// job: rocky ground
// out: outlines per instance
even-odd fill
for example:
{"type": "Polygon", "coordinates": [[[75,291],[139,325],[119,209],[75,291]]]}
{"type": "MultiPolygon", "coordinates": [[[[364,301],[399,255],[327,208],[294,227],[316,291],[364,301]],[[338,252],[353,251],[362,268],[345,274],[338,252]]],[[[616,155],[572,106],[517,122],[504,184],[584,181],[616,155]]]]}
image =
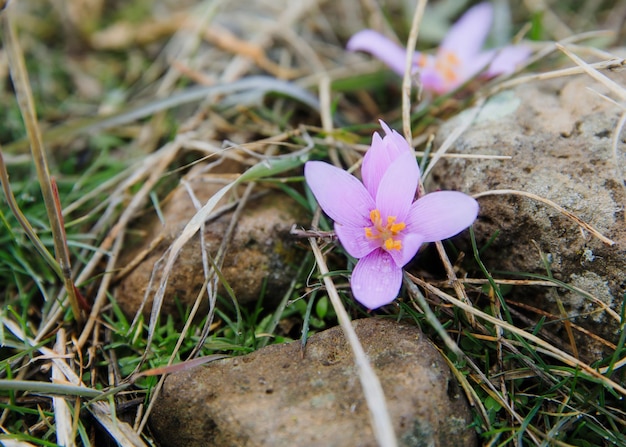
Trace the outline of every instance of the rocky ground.
{"type": "MultiPolygon", "coordinates": [[[[598,360],[618,342],[620,331],[620,297],[625,289],[624,193],[622,153],[616,167],[611,141],[622,110],[594,93],[602,87],[585,76],[529,84],[503,91],[476,110],[468,110],[449,120],[441,129],[435,141],[440,143],[458,127],[468,126],[449,151],[463,154],[506,155],[510,160],[476,160],[454,159],[441,161],[426,184],[427,189],[452,189],[480,195],[481,210],[475,229],[480,246],[497,234],[481,257],[490,271],[552,275],[568,287],[521,287],[506,298],[519,315],[550,315],[554,323],[566,314],[574,327],[573,340],[568,339],[563,323],[547,325],[545,334],[564,350],[576,349],[589,363],[598,360]],[[607,237],[601,238],[541,198],[563,207],[607,237]]],[[[216,445],[327,445],[373,445],[367,413],[352,371],[354,366],[340,331],[336,327],[311,338],[304,350],[298,343],[267,347],[247,356],[217,362],[207,367],[169,376],[154,411],[151,425],[165,445],[206,445],[207,438],[216,445]]],[[[458,430],[471,422],[463,393],[437,351],[428,344],[418,329],[376,318],[355,322],[358,335],[382,381],[402,445],[470,446],[475,442],[470,431],[458,430]]],[[[262,216],[255,223],[262,229],[268,221],[262,216]]],[[[230,256],[238,256],[239,250],[235,244],[230,256]]],[[[291,238],[285,231],[281,247],[291,238]]],[[[253,219],[246,227],[256,226],[253,219]]]]}
{"type": "MultiPolygon", "coordinates": [[[[367,407],[360,384],[355,375],[353,358],[340,328],[336,327],[312,336],[304,349],[299,342],[269,346],[246,356],[217,361],[204,368],[171,375],[167,378],[150,423],[165,446],[241,445],[276,446],[318,446],[377,445],[373,435],[367,407]]],[[[475,432],[470,426],[472,418],[465,396],[440,354],[415,326],[399,324],[391,320],[370,318],[353,321],[353,325],[382,384],[401,445],[477,445],[475,432]]]]}

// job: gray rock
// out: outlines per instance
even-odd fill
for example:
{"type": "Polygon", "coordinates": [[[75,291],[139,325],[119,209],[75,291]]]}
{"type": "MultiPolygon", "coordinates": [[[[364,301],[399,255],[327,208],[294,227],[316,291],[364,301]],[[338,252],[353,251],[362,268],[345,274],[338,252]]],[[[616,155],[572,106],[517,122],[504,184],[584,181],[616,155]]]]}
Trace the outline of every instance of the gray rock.
{"type": "MultiPolygon", "coordinates": [[[[238,220],[227,250],[221,270],[240,303],[244,304],[257,300],[261,295],[265,281],[266,301],[277,302],[286,291],[296,272],[298,259],[302,253],[290,232],[293,223],[303,223],[307,219],[305,210],[284,193],[266,190],[261,196],[248,201],[238,220]]],[[[139,254],[147,250],[156,238],[163,239],[129,275],[122,280],[116,290],[116,298],[123,311],[129,315],[134,315],[141,305],[155,265],[195,213],[196,209],[185,187],[180,185],[171,194],[163,207],[164,226],[156,216],[138,226],[146,233],[141,243],[126,251],[122,265],[129,262],[139,254]]],[[[179,316],[176,299],[184,306],[192,306],[205,280],[202,259],[201,241],[198,233],[185,245],[176,261],[168,282],[161,314],[179,316]]],[[[220,166],[220,172],[198,173],[187,177],[187,181],[200,203],[204,204],[224,185],[226,180],[241,172],[241,166],[227,162],[220,166]]],[[[208,254],[215,256],[232,218],[232,212],[228,212],[206,224],[205,244],[208,254]]],[[[144,314],[149,315],[154,292],[148,294],[144,314]]],[[[158,286],[161,275],[158,267],[152,289],[158,286]]],[[[200,314],[208,306],[206,296],[200,314]]],[[[229,201],[225,199],[218,208],[229,201]]]]}
{"type": "MultiPolygon", "coordinates": [[[[626,173],[625,147],[623,137],[619,144],[619,161],[615,162],[612,147],[612,136],[622,110],[588,89],[607,93],[605,89],[586,75],[520,86],[490,99],[468,130],[455,143],[450,152],[513,156],[512,160],[442,160],[433,170],[426,189],[458,189],[472,194],[494,189],[514,189],[532,193],[551,200],[579,217],[617,243],[613,246],[606,245],[552,208],[534,200],[517,196],[490,196],[479,199],[481,209],[475,229],[480,247],[499,231],[497,239],[483,254],[482,259],[491,271],[529,272],[547,275],[540,256],[540,250],[551,260],[550,270],[557,279],[583,289],[618,313],[626,290],[626,231],[624,211],[625,196],[623,184],[626,173]]],[[[587,297],[562,289],[534,288],[516,288],[512,296],[516,300],[560,316],[556,301],[558,294],[573,322],[610,342],[616,342],[620,322],[587,297]]],[[[598,358],[606,346],[576,330],[578,350],[589,360],[598,358]]],[[[439,143],[472,113],[466,111],[446,123],[439,131],[439,143]]],[[[618,81],[623,85],[626,78],[622,72],[618,81]]]]}
{"type": "MultiPolygon", "coordinates": [[[[300,446],[376,446],[368,411],[350,349],[339,326],[311,336],[304,353],[299,342],[270,346],[245,356],[216,361],[206,366],[170,375],[166,380],[151,417],[151,427],[163,446],[300,446]]],[[[352,322],[382,384],[400,445],[407,446],[459,446],[470,447],[476,445],[475,431],[468,427],[472,419],[466,399],[444,360],[417,327],[386,320],[371,318],[352,322]]]]}

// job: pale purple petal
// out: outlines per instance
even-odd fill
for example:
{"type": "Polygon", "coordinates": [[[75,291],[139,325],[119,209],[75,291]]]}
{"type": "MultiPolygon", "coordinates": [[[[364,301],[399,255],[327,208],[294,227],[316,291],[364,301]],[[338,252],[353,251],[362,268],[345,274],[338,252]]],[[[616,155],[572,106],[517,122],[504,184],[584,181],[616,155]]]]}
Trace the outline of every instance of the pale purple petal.
{"type": "Polygon", "coordinates": [[[412,205],[408,219],[406,231],[419,234],[424,238],[424,242],[433,242],[449,238],[459,233],[471,225],[477,217],[479,207],[477,201],[469,195],[455,191],[440,191],[427,194],[420,198],[412,205]]]}
{"type": "Polygon", "coordinates": [[[382,139],[378,133],[374,133],[371,146],[364,156],[361,171],[363,182],[372,197],[376,197],[377,191],[382,177],[394,160],[402,153],[412,153],[412,149],[404,138],[395,131],[391,130],[382,120],[380,122],[387,135],[382,139]]]}
{"type": "Polygon", "coordinates": [[[393,154],[388,151],[382,139],[376,131],[372,138],[372,143],[369,149],[364,155],[361,170],[361,175],[366,188],[372,197],[375,197],[382,177],[391,163],[393,154]]]}
{"type": "Polygon", "coordinates": [[[412,153],[412,149],[405,138],[401,135],[395,130],[391,129],[384,121],[380,120],[378,121],[385,132],[385,136],[383,139],[384,144],[390,152],[394,153],[394,161],[396,156],[406,152],[412,153]]]}
{"type": "Polygon", "coordinates": [[[385,36],[371,29],[367,29],[356,33],[351,37],[347,43],[346,48],[351,51],[361,51],[368,52],[391,68],[395,72],[399,75],[403,76],[405,69],[406,50],[404,48],[385,36]]]}
{"type": "Polygon", "coordinates": [[[479,53],[471,60],[466,62],[461,68],[458,72],[458,77],[459,85],[469,80],[478,74],[482,71],[492,62],[496,56],[496,50],[490,50],[479,53]]]}
{"type": "Polygon", "coordinates": [[[395,161],[391,164],[383,176],[380,183],[376,197],[376,207],[381,213],[384,220],[389,216],[396,216],[399,222],[404,221],[408,213],[414,198],[418,183],[419,173],[419,168],[416,159],[412,153],[404,153],[397,157],[395,161]]]}
{"type": "Polygon", "coordinates": [[[415,233],[410,233],[406,232],[399,234],[397,239],[401,241],[402,245],[402,250],[392,250],[388,252],[392,257],[395,263],[398,267],[402,267],[408,263],[415,255],[424,241],[423,236],[415,233]]]}
{"type": "MultiPolygon", "coordinates": [[[[380,240],[372,239],[368,239],[365,235],[365,231],[364,227],[357,227],[347,226],[336,223],[334,226],[336,234],[345,250],[353,257],[358,259],[367,255],[380,247],[380,240]]],[[[371,223],[366,226],[371,226],[371,223]]]]}
{"type": "Polygon", "coordinates": [[[497,51],[495,56],[486,72],[486,75],[491,77],[503,74],[511,74],[516,68],[520,64],[526,61],[530,56],[533,50],[529,47],[524,45],[515,45],[501,48],[497,51]]]}
{"type": "Polygon", "coordinates": [[[385,135],[389,135],[393,133],[394,131],[388,126],[386,122],[381,119],[379,119],[379,123],[383,129],[385,133],[385,135]]]}
{"type": "Polygon", "coordinates": [[[423,89],[427,91],[434,92],[440,94],[446,93],[454,88],[456,84],[451,84],[444,81],[443,77],[439,71],[432,67],[425,67],[419,70],[419,79],[423,89]]]}
{"type": "Polygon", "coordinates": [[[351,281],[351,286],[355,299],[369,309],[374,309],[390,303],[396,298],[400,289],[402,281],[402,269],[397,266],[389,254],[381,248],[374,251],[365,257],[360,259],[352,272],[351,281]]]}
{"type": "Polygon", "coordinates": [[[439,47],[439,52],[444,51],[450,51],[454,53],[463,61],[469,60],[480,51],[490,30],[493,17],[493,9],[490,3],[485,2],[477,5],[471,8],[452,26],[439,47]]]}
{"type": "Polygon", "coordinates": [[[371,225],[369,214],[375,206],[374,201],[361,182],[355,177],[342,170],[327,163],[316,161],[310,161],[305,164],[304,170],[305,178],[307,183],[324,212],[335,221],[343,225],[358,227],[363,227],[371,225]]]}

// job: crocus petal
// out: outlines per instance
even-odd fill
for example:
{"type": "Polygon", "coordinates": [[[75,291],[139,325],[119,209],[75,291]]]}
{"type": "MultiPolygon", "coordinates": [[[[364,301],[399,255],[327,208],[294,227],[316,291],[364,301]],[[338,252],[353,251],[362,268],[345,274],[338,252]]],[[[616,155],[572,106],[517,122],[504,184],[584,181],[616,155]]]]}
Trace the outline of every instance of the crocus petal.
{"type": "Polygon", "coordinates": [[[404,74],[405,68],[406,50],[401,46],[385,36],[371,29],[367,29],[358,32],[351,37],[347,43],[346,48],[351,51],[363,51],[369,53],[386,64],[396,73],[401,76],[404,74]]]}
{"type": "Polygon", "coordinates": [[[380,122],[387,135],[382,139],[378,133],[374,133],[371,146],[364,156],[361,171],[364,185],[373,197],[376,197],[377,191],[382,177],[394,160],[403,153],[412,153],[412,149],[404,138],[395,131],[391,130],[382,120],[380,122]]]}
{"type": "Polygon", "coordinates": [[[500,48],[496,53],[485,74],[490,77],[502,74],[510,74],[515,70],[517,66],[525,61],[530,57],[532,50],[530,47],[523,45],[516,45],[500,48]]]}
{"type": "Polygon", "coordinates": [[[398,157],[389,167],[382,178],[376,196],[376,207],[381,213],[384,219],[389,216],[396,216],[399,222],[406,218],[414,198],[418,183],[419,173],[419,169],[416,159],[412,153],[404,153],[398,157]]]}
{"type": "Polygon", "coordinates": [[[327,163],[316,161],[312,161],[305,164],[304,172],[306,181],[324,212],[336,222],[344,225],[362,228],[371,225],[370,212],[375,206],[374,201],[361,182],[355,177],[342,170],[327,163]]]}
{"type": "Polygon", "coordinates": [[[385,251],[381,249],[377,249],[365,257],[360,259],[352,272],[351,281],[351,286],[355,299],[365,306],[369,309],[375,309],[391,302],[396,298],[400,289],[402,280],[402,269],[397,266],[389,254],[385,251]]]}
{"type": "Polygon", "coordinates": [[[491,4],[486,2],[477,5],[471,8],[452,26],[440,45],[439,50],[450,51],[463,61],[469,60],[480,51],[489,32],[493,18],[493,8],[491,4]]]}
{"type": "Polygon", "coordinates": [[[400,234],[398,238],[401,242],[402,246],[401,250],[392,250],[388,252],[392,257],[396,265],[401,268],[409,262],[415,255],[424,241],[423,236],[418,234],[405,232],[405,234],[400,234]]]}
{"type": "Polygon", "coordinates": [[[487,68],[487,67],[493,61],[496,56],[496,50],[488,50],[478,54],[471,60],[465,63],[458,72],[458,77],[459,85],[469,80],[487,68]]]}
{"type": "Polygon", "coordinates": [[[434,92],[438,94],[446,93],[454,89],[459,84],[456,82],[452,84],[446,82],[440,72],[434,68],[430,67],[425,67],[419,70],[419,79],[423,89],[427,91],[434,92]]]}
{"type": "Polygon", "coordinates": [[[357,227],[347,226],[335,223],[334,228],[336,234],[345,250],[354,258],[362,258],[380,247],[380,240],[374,239],[368,239],[365,235],[365,231],[364,227],[357,227]]]}
{"type": "Polygon", "coordinates": [[[405,138],[401,135],[395,130],[390,128],[383,120],[378,120],[381,126],[385,132],[385,137],[382,139],[388,151],[394,154],[399,155],[406,152],[412,153],[412,149],[405,138]]]}
{"type": "Polygon", "coordinates": [[[478,202],[473,198],[463,193],[455,191],[440,191],[427,194],[416,201],[411,207],[408,219],[406,232],[419,234],[424,238],[424,242],[433,242],[449,238],[459,233],[472,224],[478,215],[478,202]]]}
{"type": "Polygon", "coordinates": [[[377,132],[373,134],[372,143],[369,149],[364,155],[361,170],[361,175],[366,188],[372,197],[375,197],[382,177],[391,163],[393,154],[388,151],[380,135],[377,132]]]}

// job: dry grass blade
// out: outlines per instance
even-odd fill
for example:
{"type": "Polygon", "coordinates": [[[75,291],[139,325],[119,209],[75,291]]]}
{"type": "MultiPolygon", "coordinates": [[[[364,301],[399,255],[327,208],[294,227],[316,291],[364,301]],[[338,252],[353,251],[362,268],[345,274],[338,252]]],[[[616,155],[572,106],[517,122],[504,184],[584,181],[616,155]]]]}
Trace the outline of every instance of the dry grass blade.
{"type": "MultiPolygon", "coordinates": [[[[417,157],[426,157],[431,159],[437,157],[437,158],[458,159],[496,160],[511,160],[513,156],[500,155],[478,154],[456,153],[439,152],[437,155],[431,152],[421,151],[413,151],[417,157]]],[[[370,145],[356,144],[348,146],[352,149],[361,153],[365,153],[369,149],[370,145]]],[[[413,148],[421,143],[415,139],[413,141],[413,148]]],[[[317,129],[313,128],[311,129],[315,130],[317,129]]]]}
{"type": "Polygon", "coordinates": [[[491,190],[478,193],[473,195],[474,198],[479,198],[494,195],[516,195],[526,197],[543,203],[557,210],[557,211],[573,221],[607,245],[611,246],[615,245],[615,241],[608,238],[602,234],[597,230],[577,216],[550,200],[534,194],[523,191],[505,189],[501,190],[491,190]]]}
{"type": "Polygon", "coordinates": [[[291,79],[299,76],[299,71],[291,69],[286,69],[275,63],[268,57],[262,47],[245,41],[240,39],[226,28],[214,24],[204,31],[204,36],[208,41],[212,42],[223,49],[232,53],[251,60],[259,67],[265,70],[278,78],[285,79],[291,79]]]}
{"type": "MultiPolygon", "coordinates": [[[[128,124],[150,116],[159,112],[187,104],[199,102],[208,98],[223,97],[223,104],[229,104],[230,98],[237,98],[239,105],[243,105],[242,95],[248,94],[248,103],[263,97],[269,93],[279,93],[305,104],[315,110],[319,110],[319,104],[317,98],[299,85],[267,76],[253,75],[235,81],[219,83],[208,86],[194,86],[173,93],[164,98],[157,99],[135,107],[130,107],[118,113],[102,118],[83,118],[62,124],[47,131],[44,135],[46,141],[52,141],[63,140],[76,135],[86,135],[128,124]]],[[[27,142],[22,139],[6,145],[6,150],[11,153],[26,150],[27,142]]]]}
{"type": "MultiPolygon", "coordinates": [[[[123,234],[124,230],[139,208],[144,202],[150,190],[149,186],[139,190],[124,210],[121,216],[113,222],[113,218],[117,217],[116,208],[126,200],[127,190],[147,177],[146,183],[152,186],[160,179],[160,175],[179,148],[174,145],[170,144],[129,168],[126,173],[131,176],[124,181],[122,176],[115,176],[111,185],[101,184],[100,188],[105,192],[114,184],[119,185],[109,195],[107,207],[101,218],[92,231],[95,232],[99,226],[101,234],[108,226],[113,226],[98,248],[78,275],[75,282],[79,284],[90,279],[93,274],[101,264],[103,256],[108,256],[107,267],[92,307],[92,311],[81,336],[78,342],[79,348],[86,342],[99,315],[93,309],[100,309],[105,302],[108,291],[108,287],[112,280],[112,274],[115,264],[123,242],[123,234]]],[[[55,325],[64,310],[56,302],[43,320],[36,339],[41,341],[55,325]]]]}
{"type": "MultiPolygon", "coordinates": [[[[93,402],[87,405],[87,408],[103,427],[105,427],[119,445],[126,447],[145,447],[146,445],[139,436],[128,424],[120,420],[110,412],[108,404],[103,402],[93,402]]],[[[38,346],[38,343],[25,335],[19,326],[10,320],[4,319],[2,324],[20,340],[28,346],[32,347],[36,347],[39,352],[51,359],[54,366],[61,374],[64,381],[66,381],[82,390],[98,394],[91,397],[100,397],[103,393],[99,391],[86,387],[82,380],[56,352],[44,346],[38,346]]]]}
{"type": "Polygon", "coordinates": [[[497,155],[475,154],[444,153],[440,153],[436,154],[428,153],[421,151],[415,151],[415,156],[422,157],[426,156],[430,158],[434,158],[435,157],[439,158],[460,159],[468,159],[491,160],[510,160],[514,157],[509,156],[497,155]]]}
{"type": "MultiPolygon", "coordinates": [[[[170,164],[180,149],[180,143],[176,141],[163,147],[162,156],[155,160],[156,164],[151,166],[150,175],[139,191],[135,194],[115,225],[102,243],[101,248],[108,249],[112,244],[113,248],[107,264],[106,272],[103,277],[86,324],[78,341],[78,346],[84,346],[96,322],[100,317],[100,312],[106,301],[110,283],[113,279],[115,265],[123,244],[124,236],[124,230],[135,215],[137,211],[146,201],[150,191],[160,179],[163,172],[170,164]]],[[[100,258],[98,254],[92,258],[91,263],[100,258]]]]}
{"type": "MultiPolygon", "coordinates": [[[[548,292],[555,302],[559,311],[559,315],[568,338],[574,357],[579,358],[579,352],[573,332],[572,325],[573,325],[569,318],[561,297],[556,293],[554,289],[550,289],[548,292]]],[[[548,274],[549,278],[553,278],[548,260],[537,242],[533,240],[532,242],[536,249],[540,258],[541,259],[548,274]]]]}
{"type": "MultiPolygon", "coordinates": [[[[162,277],[154,297],[150,318],[147,343],[148,349],[151,344],[154,337],[154,333],[163,303],[167,284],[177,258],[185,244],[198,232],[219,201],[235,186],[239,183],[234,181],[221,188],[192,218],[183,229],[181,233],[173,242],[170,247],[163,269],[162,277]]],[[[144,355],[144,359],[147,354],[147,350],[144,355]]]]}
{"type": "MultiPolygon", "coordinates": [[[[556,44],[556,47],[570,58],[574,62],[578,65],[579,68],[591,77],[605,86],[622,101],[626,101],[626,88],[606,76],[600,72],[595,64],[589,64],[584,61],[573,53],[566,47],[560,44],[556,44]]],[[[612,142],[613,152],[613,159],[616,171],[616,180],[626,192],[626,186],[623,181],[623,176],[620,168],[618,147],[622,130],[626,121],[626,114],[623,114],[615,128],[612,142]]],[[[621,65],[624,66],[624,59],[621,59],[621,65]]],[[[621,107],[624,108],[624,104],[617,104],[621,107]]]]}
{"type": "MultiPolygon", "coordinates": [[[[584,335],[605,346],[613,351],[617,349],[616,345],[584,328],[571,322],[569,316],[565,315],[555,315],[554,313],[546,311],[519,301],[507,300],[507,303],[513,305],[518,308],[531,312],[540,317],[548,319],[548,321],[559,321],[563,323],[568,320],[571,328],[584,335]]],[[[542,334],[550,335],[544,331],[542,334]]],[[[513,315],[513,312],[510,308],[509,310],[513,315]]],[[[523,316],[522,319],[527,320],[523,316]]],[[[494,282],[498,282],[494,280],[494,282]]]]}
{"type": "Polygon", "coordinates": [[[8,439],[0,435],[0,443],[5,447],[36,447],[35,445],[24,441],[21,441],[12,439],[8,439]]]}
{"type": "MultiPolygon", "coordinates": [[[[555,70],[543,73],[532,74],[518,77],[499,83],[490,90],[486,96],[489,97],[503,90],[511,89],[513,87],[524,84],[539,81],[554,79],[566,76],[573,76],[585,73],[585,69],[581,67],[571,67],[563,69],[555,70]]],[[[598,70],[618,70],[623,69],[626,64],[626,59],[615,57],[617,58],[591,64],[588,64],[589,67],[598,70]]]]}
{"type": "Polygon", "coordinates": [[[324,76],[320,79],[319,86],[320,108],[320,117],[323,129],[326,134],[325,143],[329,145],[329,149],[328,154],[332,164],[340,168],[342,166],[338,155],[336,146],[333,143],[333,123],[331,97],[331,84],[329,76],[324,76]]]}
{"type": "MultiPolygon", "coordinates": [[[[404,282],[409,294],[414,301],[419,306],[419,310],[423,313],[426,319],[431,326],[437,333],[447,347],[456,355],[460,358],[468,358],[463,351],[451,337],[432,311],[427,303],[425,298],[419,290],[411,280],[413,276],[405,272],[404,275],[404,282]]],[[[476,402],[485,420],[489,421],[486,416],[486,412],[480,401],[476,398],[476,402]]]]}
{"type": "MultiPolygon", "coordinates": [[[[232,217],[228,228],[223,236],[222,242],[214,259],[207,251],[205,243],[201,242],[205,280],[203,286],[198,294],[193,307],[181,332],[178,340],[167,363],[167,367],[176,368],[173,363],[188,332],[191,324],[209,285],[215,286],[217,277],[229,289],[220,270],[222,261],[236,224],[255,186],[255,182],[250,182],[247,187],[232,217]]],[[[205,329],[190,357],[191,359],[199,351],[206,338],[210,329],[215,311],[217,287],[213,287],[208,295],[209,310],[205,324],[205,329]]],[[[148,418],[156,402],[165,381],[164,375],[153,390],[149,404],[139,426],[141,431],[148,422],[148,418]]],[[[224,356],[213,356],[197,358],[183,363],[187,365],[198,365],[224,356]]],[[[202,206],[195,196],[191,188],[186,188],[198,213],[202,210],[202,206]]],[[[208,217],[202,223],[200,227],[201,240],[204,240],[204,223],[208,217]]],[[[152,318],[155,308],[153,304],[150,329],[152,328],[152,318]]],[[[153,336],[154,332],[149,332],[149,338],[153,336]]],[[[183,365],[180,369],[185,368],[183,365]]]]}
{"type": "MultiPolygon", "coordinates": [[[[232,188],[244,182],[252,182],[260,178],[278,173],[301,166],[308,158],[305,149],[301,152],[282,157],[269,158],[258,163],[243,173],[235,180],[229,183],[216,192],[189,221],[182,230],[180,234],[171,244],[166,257],[160,282],[153,299],[148,332],[147,347],[151,345],[165,295],[165,291],[176,260],[185,244],[196,234],[211,215],[216,206],[232,188]]],[[[146,360],[147,350],[142,360],[146,360]]]]}
{"type": "Polygon", "coordinates": [[[558,43],[557,42],[556,47],[565,54],[583,70],[587,74],[607,87],[612,92],[616,94],[622,100],[626,100],[626,89],[601,73],[595,68],[591,66],[570,51],[564,46],[558,43]]]}
{"type": "Polygon", "coordinates": [[[484,98],[478,101],[476,106],[471,109],[468,116],[466,116],[462,124],[453,131],[444,141],[438,149],[433,155],[429,163],[422,176],[422,180],[426,178],[438,161],[452,146],[463,133],[467,130],[481,110],[481,107],[484,102],[484,98]]]}
{"type": "MultiPolygon", "coordinates": [[[[419,195],[424,194],[423,180],[428,174],[437,162],[447,151],[452,145],[469,126],[481,110],[480,105],[473,108],[470,114],[466,118],[462,125],[455,129],[455,131],[448,136],[433,156],[419,181],[419,195]]],[[[459,298],[470,305],[470,301],[463,286],[459,281],[454,270],[453,266],[448,257],[441,241],[437,241],[436,244],[437,251],[446,271],[447,276],[456,293],[459,298]]],[[[471,326],[475,324],[474,316],[470,313],[466,314],[471,326]]]]}
{"type": "Polygon", "coordinates": [[[148,446],[132,428],[128,423],[119,420],[111,413],[109,405],[104,402],[95,402],[88,407],[91,413],[109,433],[121,447],[146,447],[148,446]]]}
{"type": "MultiPolygon", "coordinates": [[[[402,108],[403,128],[404,136],[409,143],[413,140],[412,136],[410,115],[411,107],[411,99],[412,75],[414,63],[414,53],[420,26],[428,0],[420,0],[417,4],[413,19],[406,50],[405,67],[402,86],[402,108]]],[[[423,191],[422,179],[425,178],[432,168],[442,156],[466,129],[480,109],[480,107],[476,107],[473,115],[465,121],[465,125],[460,127],[452,134],[447,138],[431,160],[420,181],[419,189],[421,194],[423,191]]],[[[449,279],[453,283],[455,290],[461,299],[469,302],[463,287],[457,280],[456,276],[449,260],[440,242],[437,242],[437,248],[446,269],[449,279]]],[[[468,317],[472,323],[474,318],[469,313],[468,317]]]]}
{"type": "Polygon", "coordinates": [[[308,238],[319,269],[324,281],[328,295],[337,315],[338,320],[345,336],[353,352],[362,387],[368,406],[372,420],[374,433],[380,447],[395,447],[397,443],[390,415],[388,411],[381,384],[372,368],[353,328],[348,315],[342,303],[331,277],[323,255],[315,239],[308,238]]]}
{"type": "Polygon", "coordinates": [[[51,229],[56,255],[63,277],[65,288],[75,321],[82,321],[82,316],[76,295],[76,291],[71,275],[71,268],[70,257],[61,216],[61,210],[56,200],[47,161],[47,157],[42,137],[37,121],[34,102],[23,55],[10,16],[12,8],[10,7],[0,13],[3,33],[3,40],[8,60],[15,92],[31,146],[31,150],[51,229]]]}
{"type": "MultiPolygon", "coordinates": [[[[289,29],[295,23],[301,20],[305,14],[318,5],[319,0],[304,0],[295,2],[288,2],[286,8],[271,26],[266,27],[255,36],[254,42],[249,42],[257,47],[260,51],[271,43],[274,34],[280,34],[282,30],[289,29]]],[[[255,62],[255,60],[243,55],[236,55],[222,73],[221,80],[226,81],[232,81],[241,77],[244,73],[248,71],[255,62]]]]}
{"type": "Polygon", "coordinates": [[[420,26],[428,0],[419,0],[413,18],[406,49],[405,68],[402,85],[402,106],[403,132],[405,137],[408,142],[412,141],[412,135],[410,119],[411,104],[412,78],[414,62],[414,53],[417,41],[420,26]]]}
{"type": "MultiPolygon", "coordinates": [[[[448,280],[452,285],[458,298],[462,300],[470,306],[471,302],[462,283],[458,280],[452,264],[450,261],[441,241],[437,241],[435,244],[439,256],[444,266],[448,280]]],[[[470,325],[475,326],[475,321],[473,314],[466,314],[470,325]]]]}
{"type": "MultiPolygon", "coordinates": [[[[545,280],[529,280],[507,279],[498,279],[494,278],[493,282],[497,284],[516,285],[532,285],[548,287],[559,287],[559,285],[553,282],[545,280]]],[[[466,284],[478,284],[482,285],[491,283],[489,279],[475,278],[463,278],[459,281],[466,284]]]]}
{"type": "Polygon", "coordinates": [[[136,374],[132,376],[131,381],[133,381],[140,377],[154,376],[174,373],[187,370],[218,360],[230,357],[230,356],[223,354],[215,354],[185,361],[180,363],[167,365],[167,366],[150,369],[136,374]]]}
{"type": "Polygon", "coordinates": [[[560,287],[563,288],[567,288],[576,293],[588,299],[598,306],[602,311],[606,313],[617,322],[621,322],[622,320],[621,316],[614,310],[601,300],[590,293],[580,288],[573,285],[564,283],[554,278],[547,280],[509,279],[498,279],[494,278],[490,279],[468,278],[463,278],[458,281],[468,284],[488,284],[492,281],[497,284],[524,286],[560,287]]]}
{"type": "MultiPolygon", "coordinates": [[[[464,359],[472,369],[480,384],[485,388],[486,392],[493,396],[506,408],[510,415],[516,419],[519,424],[523,424],[523,419],[509,403],[506,399],[499,398],[499,393],[491,381],[476,364],[457,344],[448,333],[430,308],[425,298],[416,285],[422,282],[414,276],[405,272],[404,284],[405,284],[411,297],[417,304],[431,326],[443,340],[446,347],[460,359],[464,359]]],[[[479,410],[486,426],[490,429],[491,423],[487,414],[487,410],[473,388],[467,395],[470,400],[479,410]]],[[[534,433],[528,431],[528,435],[538,446],[539,442],[534,433]]],[[[456,368],[452,368],[453,372],[457,374],[456,368]]],[[[473,313],[465,312],[469,317],[473,313]]],[[[472,308],[471,303],[465,305],[472,308]]],[[[460,381],[464,383],[466,379],[460,381]]]]}
{"type": "Polygon", "coordinates": [[[410,278],[421,287],[467,312],[473,313],[476,317],[509,331],[535,344],[539,350],[572,367],[578,368],[586,374],[601,383],[605,386],[614,390],[626,397],[626,388],[620,384],[600,374],[597,370],[536,336],[472,307],[435,287],[428,283],[416,277],[410,278]]]}
{"type": "MultiPolygon", "coordinates": [[[[55,417],[56,429],[57,443],[65,447],[71,447],[75,446],[75,433],[73,433],[72,414],[69,406],[64,397],[53,397],[53,405],[55,417]]],[[[65,355],[66,347],[65,332],[62,328],[57,334],[57,339],[54,348],[60,357],[65,355]]],[[[52,382],[64,381],[64,375],[54,363],[52,369],[52,382]]]]}

